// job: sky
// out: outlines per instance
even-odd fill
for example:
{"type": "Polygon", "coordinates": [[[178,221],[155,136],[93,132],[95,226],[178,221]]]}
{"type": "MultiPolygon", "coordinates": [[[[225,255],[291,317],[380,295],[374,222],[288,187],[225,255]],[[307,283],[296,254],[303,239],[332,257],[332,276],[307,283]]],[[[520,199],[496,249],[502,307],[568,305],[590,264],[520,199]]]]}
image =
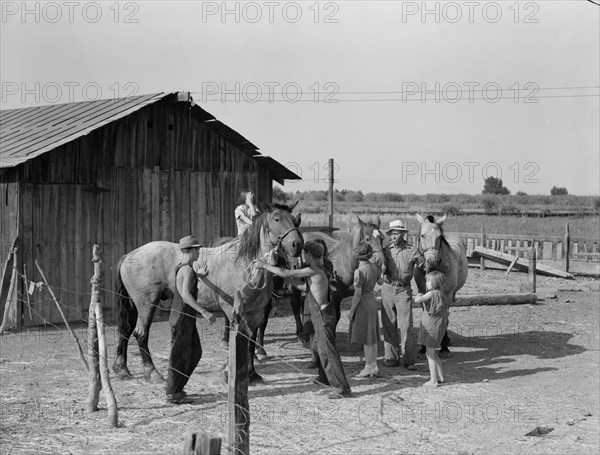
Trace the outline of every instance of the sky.
{"type": "Polygon", "coordinates": [[[263,155],[271,156],[302,177],[302,181],[286,181],[284,191],[328,189],[328,159],[335,159],[335,188],[367,192],[426,193],[481,193],[486,176],[500,177],[511,193],[548,194],[553,186],[564,187],[573,195],[600,195],[600,7],[589,0],[508,1],[357,1],[171,2],[149,1],[123,2],[1,2],[0,56],[1,108],[6,109],[172,91],[190,91],[195,102],[258,146],[263,155]]]}

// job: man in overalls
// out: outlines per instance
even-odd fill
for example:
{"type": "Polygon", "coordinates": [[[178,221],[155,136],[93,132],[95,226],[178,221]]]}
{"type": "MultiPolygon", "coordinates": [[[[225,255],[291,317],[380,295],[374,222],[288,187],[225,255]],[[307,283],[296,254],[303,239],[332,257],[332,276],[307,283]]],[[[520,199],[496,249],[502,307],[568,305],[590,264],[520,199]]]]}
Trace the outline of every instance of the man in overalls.
{"type": "MultiPolygon", "coordinates": [[[[216,320],[213,315],[197,303],[197,275],[192,266],[199,256],[199,249],[201,245],[194,236],[186,236],[181,239],[178,246],[180,252],[179,263],[175,271],[176,285],[179,296],[174,297],[169,320],[171,328],[171,349],[167,382],[166,387],[167,401],[172,404],[179,404],[190,403],[194,400],[188,398],[183,390],[203,354],[196,326],[197,311],[212,323],[216,320]]],[[[208,273],[204,265],[198,272],[199,276],[204,276],[208,273]]]]}

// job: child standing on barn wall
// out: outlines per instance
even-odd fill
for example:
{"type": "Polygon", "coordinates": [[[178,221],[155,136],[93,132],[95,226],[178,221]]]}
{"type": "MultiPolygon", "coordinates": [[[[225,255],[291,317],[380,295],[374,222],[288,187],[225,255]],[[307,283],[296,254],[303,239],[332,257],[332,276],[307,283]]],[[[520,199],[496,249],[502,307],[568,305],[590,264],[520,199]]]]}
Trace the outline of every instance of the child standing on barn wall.
{"type": "Polygon", "coordinates": [[[431,377],[429,381],[424,384],[424,386],[436,386],[444,381],[440,360],[437,354],[436,349],[440,347],[442,339],[447,329],[449,312],[445,297],[441,290],[444,287],[446,279],[444,274],[438,271],[434,271],[426,274],[426,281],[427,293],[423,295],[419,293],[414,300],[422,305],[423,311],[418,338],[418,343],[425,346],[431,377]]]}

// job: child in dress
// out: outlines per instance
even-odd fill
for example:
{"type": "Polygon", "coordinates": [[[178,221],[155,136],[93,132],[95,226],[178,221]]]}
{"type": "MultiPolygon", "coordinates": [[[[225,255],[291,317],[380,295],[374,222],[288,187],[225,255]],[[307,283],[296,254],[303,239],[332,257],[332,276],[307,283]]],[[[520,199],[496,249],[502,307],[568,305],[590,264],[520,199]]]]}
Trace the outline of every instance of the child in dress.
{"type": "Polygon", "coordinates": [[[437,387],[438,383],[443,383],[444,381],[440,360],[435,349],[440,347],[442,339],[447,328],[449,312],[445,297],[441,290],[445,284],[445,275],[437,270],[426,274],[426,281],[427,293],[423,295],[419,293],[414,300],[417,303],[422,305],[423,311],[418,338],[418,343],[425,346],[431,377],[431,379],[423,385],[437,387]]]}
{"type": "Polygon", "coordinates": [[[356,377],[361,378],[379,376],[377,361],[377,347],[379,339],[378,310],[374,292],[375,284],[382,284],[381,275],[381,268],[370,260],[373,253],[371,245],[365,242],[359,242],[354,251],[359,261],[359,266],[354,273],[354,284],[355,290],[349,315],[351,330],[350,340],[352,344],[363,344],[365,367],[356,377]]]}

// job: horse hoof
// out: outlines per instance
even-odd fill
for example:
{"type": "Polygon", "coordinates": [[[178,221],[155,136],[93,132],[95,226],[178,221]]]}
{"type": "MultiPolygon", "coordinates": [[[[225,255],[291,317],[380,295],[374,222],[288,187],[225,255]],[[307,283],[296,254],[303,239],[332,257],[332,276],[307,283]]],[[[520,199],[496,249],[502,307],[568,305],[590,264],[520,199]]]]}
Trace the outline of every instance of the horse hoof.
{"type": "Polygon", "coordinates": [[[439,357],[442,358],[450,358],[451,356],[451,354],[449,350],[440,350],[438,354],[439,357]]]}
{"type": "Polygon", "coordinates": [[[155,384],[165,384],[166,382],[163,376],[155,370],[152,371],[152,372],[145,374],[145,380],[150,383],[155,384]]]}
{"type": "Polygon", "coordinates": [[[122,370],[117,371],[117,376],[119,380],[132,380],[133,378],[132,374],[127,370],[120,369],[122,370]]]}
{"type": "Polygon", "coordinates": [[[249,377],[249,385],[260,385],[265,383],[264,379],[259,375],[256,373],[255,373],[249,377]]]}

